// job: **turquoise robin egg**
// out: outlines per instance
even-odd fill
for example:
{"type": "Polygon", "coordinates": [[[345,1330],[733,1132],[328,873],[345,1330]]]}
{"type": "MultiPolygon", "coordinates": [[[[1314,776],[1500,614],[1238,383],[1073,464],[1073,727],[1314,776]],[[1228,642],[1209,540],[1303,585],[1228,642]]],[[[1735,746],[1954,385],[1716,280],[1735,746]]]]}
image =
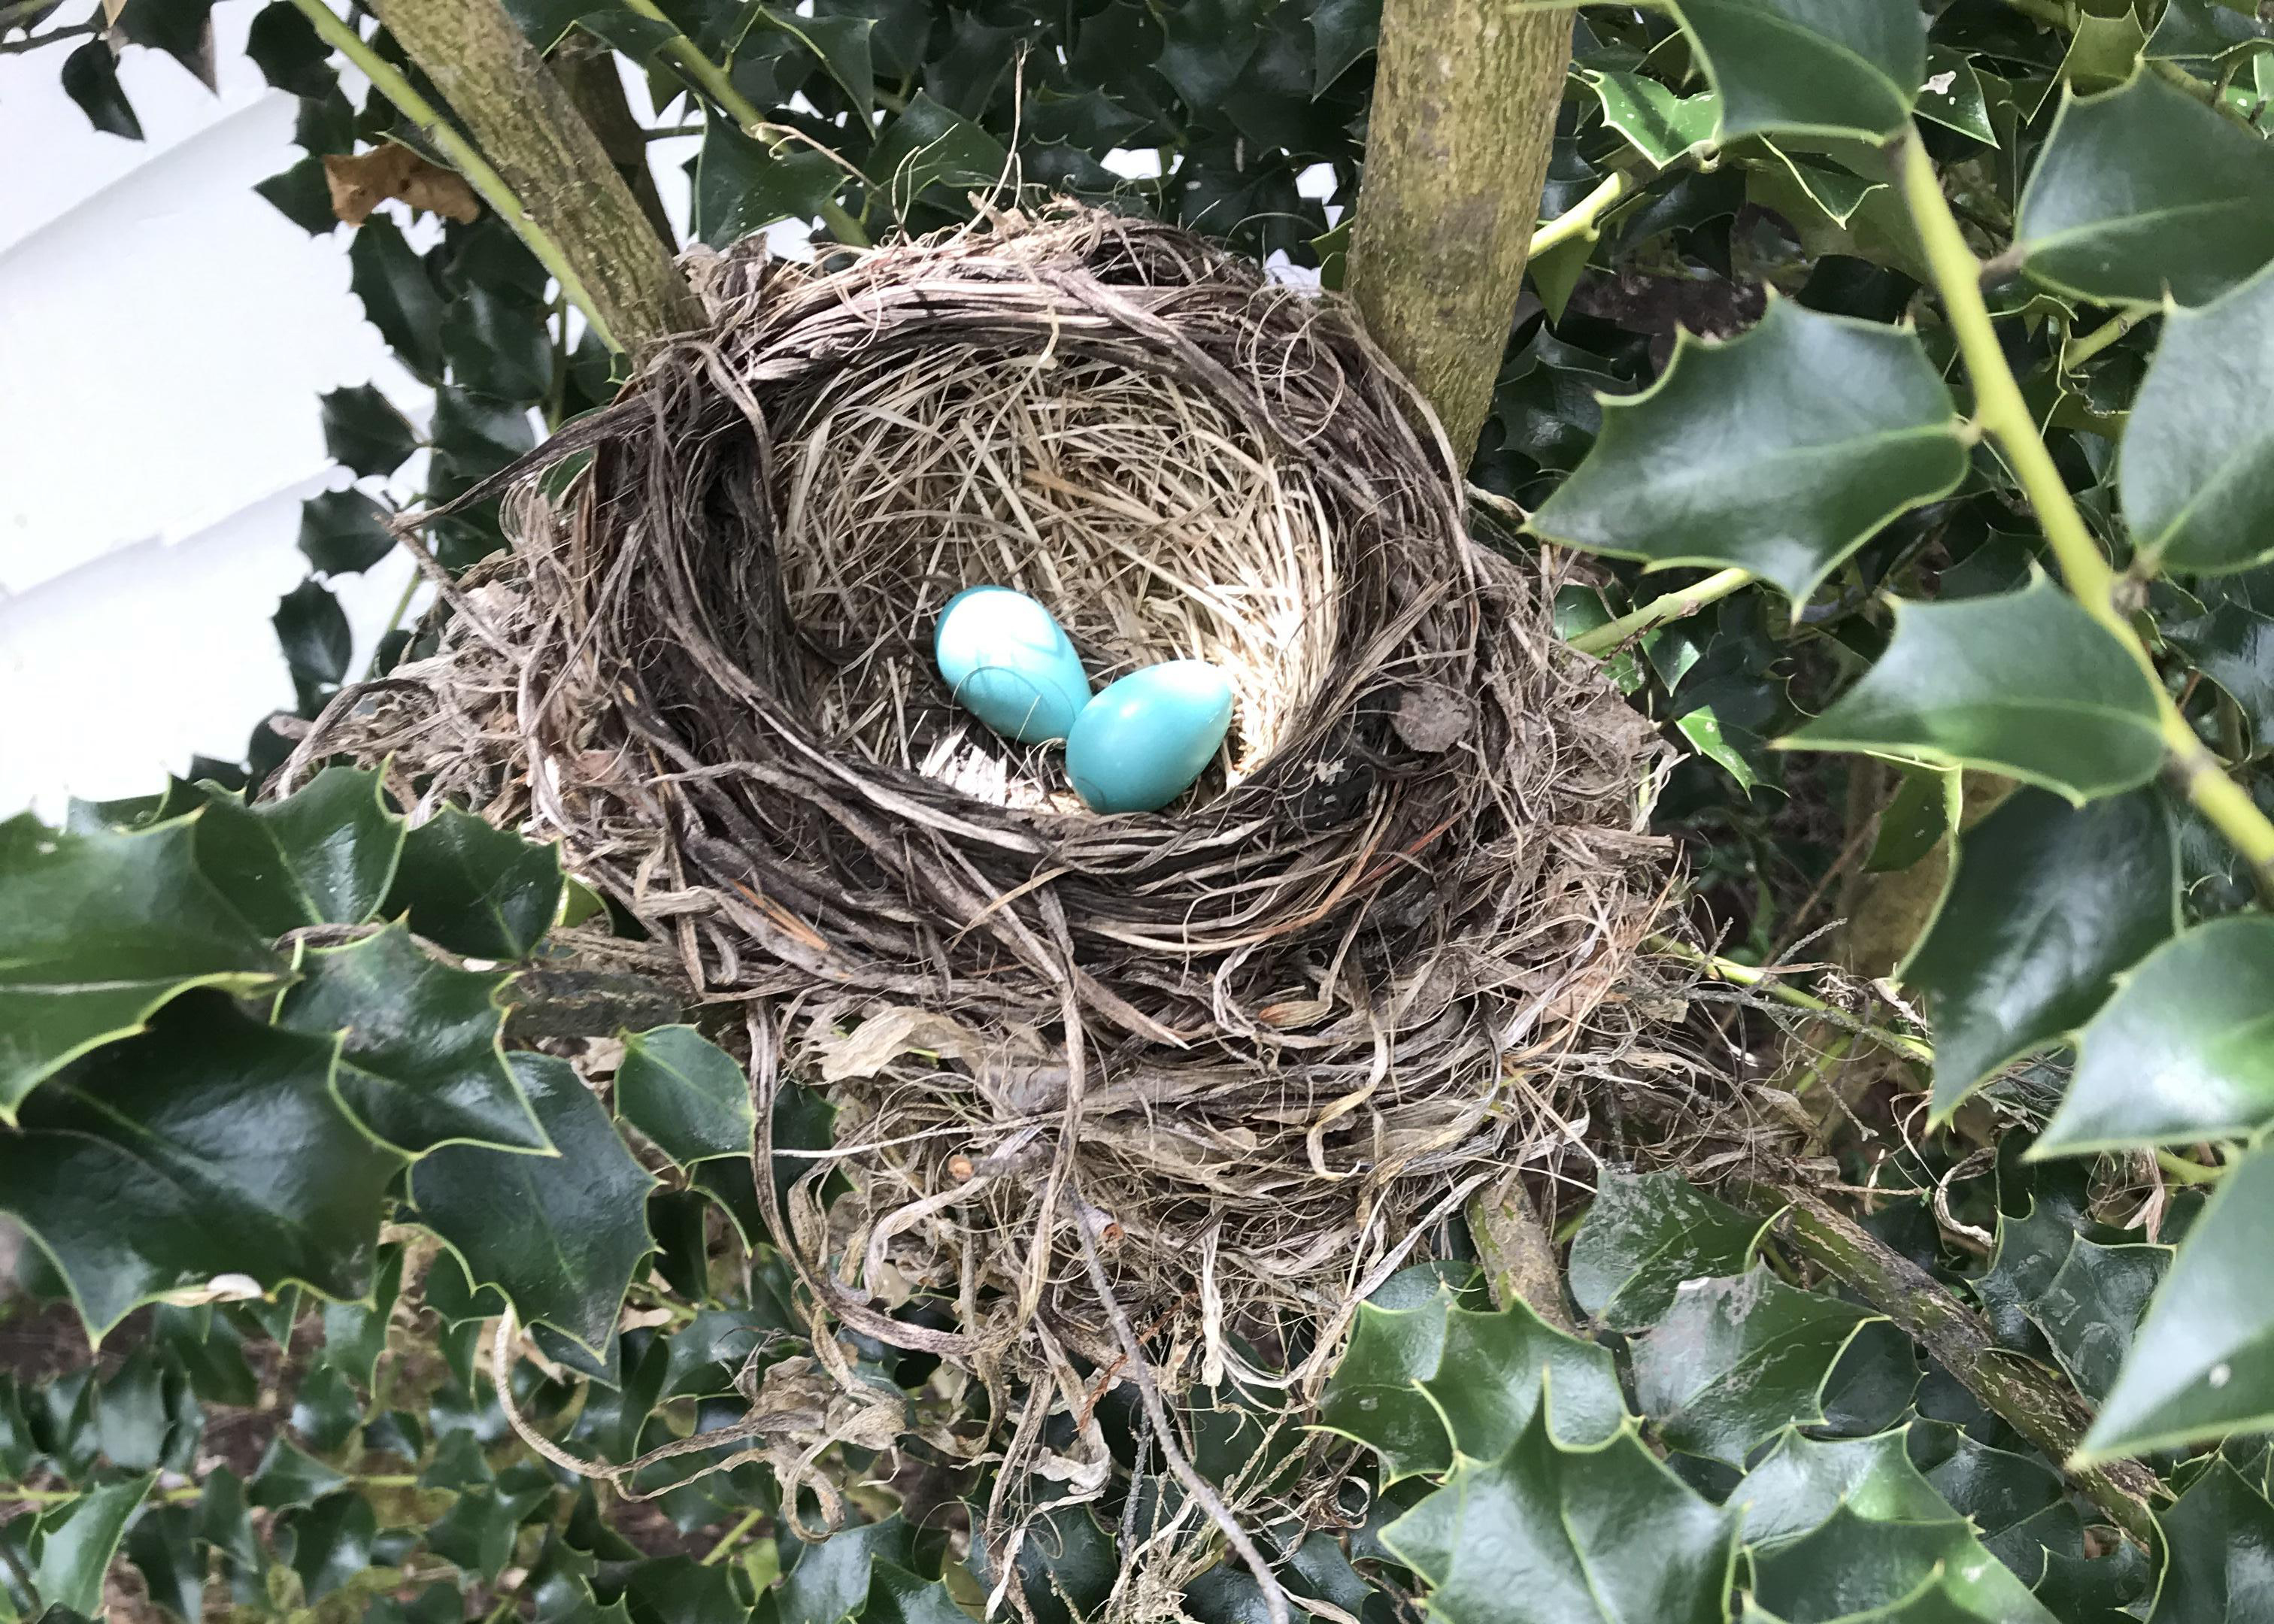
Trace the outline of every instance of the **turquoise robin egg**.
{"type": "Polygon", "coordinates": [[[1233,695],[1228,680],[1214,665],[1201,660],[1176,660],[1141,668],[1112,682],[1081,710],[1067,738],[1066,764],[1069,778],[1084,804],[1098,812],[1148,811],[1166,806],[1194,781],[1221,746],[1231,719],[1233,695]]]}
{"type": "Polygon", "coordinates": [[[1030,745],[1064,739],[1092,695],[1088,679],[1069,639],[1046,608],[1034,598],[1006,588],[979,585],[957,593],[943,608],[936,630],[935,654],[939,671],[958,702],[998,733],[1030,745]]]}

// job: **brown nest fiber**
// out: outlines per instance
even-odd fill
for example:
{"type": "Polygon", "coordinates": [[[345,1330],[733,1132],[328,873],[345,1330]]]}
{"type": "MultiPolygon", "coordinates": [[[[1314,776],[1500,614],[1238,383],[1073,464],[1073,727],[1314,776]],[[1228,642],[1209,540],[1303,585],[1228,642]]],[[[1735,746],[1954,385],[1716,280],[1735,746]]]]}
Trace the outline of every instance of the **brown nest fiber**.
{"type": "Polygon", "coordinates": [[[1640,821],[1658,747],[1596,668],[1554,637],[1540,575],[1471,543],[1459,474],[1426,410],[1337,302],[1285,289],[1181,229],[1065,208],[878,250],[826,274],[742,247],[697,267],[713,322],[653,353],[620,398],[508,473],[511,560],[455,592],[440,651],[339,705],[303,753],[389,751],[425,801],[465,796],[498,822],[563,838],[570,867],[639,920],[724,1027],[746,1033],[762,1111],[788,1073],[824,1086],[839,1107],[838,1141],[772,1220],[821,1306],[867,1335],[935,1353],[983,1391],[1006,1464],[1102,1484],[1104,1462],[1073,1363],[1126,1373],[1100,1278],[1172,1392],[1196,1380],[1315,1393],[1350,1312],[1471,1190],[1576,1132],[1596,1085],[1634,1088],[1645,1021],[1621,988],[1665,893],[1668,850],[1640,821]],[[1068,798],[1056,754],[1007,747],[952,706],[929,658],[932,618],[951,593],[980,582],[1021,587],[1052,608],[1099,679],[1146,661],[1194,655],[1220,662],[1238,691],[1234,734],[1196,793],[1161,815],[1094,816],[1068,798]],[[1052,1410],[1072,1413],[1081,1441],[1041,1443],[1052,1410]],[[825,1209],[820,1187],[835,1169],[851,1189],[825,1209]]]}

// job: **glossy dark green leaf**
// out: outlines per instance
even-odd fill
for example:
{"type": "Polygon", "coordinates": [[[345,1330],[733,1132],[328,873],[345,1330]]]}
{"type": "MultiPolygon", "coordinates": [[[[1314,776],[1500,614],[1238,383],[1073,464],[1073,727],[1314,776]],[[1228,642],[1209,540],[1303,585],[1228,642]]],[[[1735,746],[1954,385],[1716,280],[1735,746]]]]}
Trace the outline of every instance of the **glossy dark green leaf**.
{"type": "Polygon", "coordinates": [[[1939,844],[1949,828],[1957,775],[1949,771],[1928,768],[1904,769],[1895,793],[1882,811],[1873,845],[1864,862],[1865,873],[1895,872],[1908,868],[1939,844]]]}
{"type": "Polygon", "coordinates": [[[305,1374],[294,1394],[290,1419],[291,1427],[312,1448],[328,1454],[340,1450],[358,1433],[364,1418],[364,1407],[346,1373],[329,1365],[320,1365],[305,1374]]]}
{"type": "Polygon", "coordinates": [[[1948,603],[1896,602],[1895,635],[1875,665],[1829,710],[1782,741],[1790,747],[1882,753],[1999,771],[2082,801],[2143,785],[2160,770],[2163,756],[2155,691],[2145,673],[2116,640],[2062,590],[2041,577],[2020,592],[1948,603]]]}
{"type": "Polygon", "coordinates": [[[754,29],[770,29],[790,37],[810,52],[845,94],[864,120],[875,111],[874,68],[870,44],[875,19],[859,14],[815,12],[808,15],[801,7],[757,7],[749,25],[754,29]]]}
{"type": "Polygon", "coordinates": [[[2078,1453],[2094,1460],[2181,1445],[2274,1424],[2274,1148],[2261,1147],[2228,1169],[2202,1214],[2195,1220],[2137,1332],[2118,1381],[2104,1402],[2078,1453]]]}
{"type": "Polygon", "coordinates": [[[151,1507],[136,1520],[125,1540],[125,1553],[140,1574],[151,1599],[185,1624],[200,1624],[207,1564],[206,1553],[196,1539],[196,1512],[187,1505],[151,1507]]]}
{"type": "Polygon", "coordinates": [[[925,1579],[893,1563],[879,1560],[873,1565],[870,1586],[859,1616],[864,1624],[968,1624],[970,1615],[957,1605],[941,1582],[925,1579]]]}
{"type": "Polygon", "coordinates": [[[2274,1507],[2227,1462],[2216,1459],[2158,1520],[2168,1545],[2168,1557],[2149,1624],[2194,1624],[2274,1616],[2274,1507]]]}
{"type": "Polygon", "coordinates": [[[846,181],[845,172],[828,154],[790,142],[775,150],[734,128],[729,121],[714,117],[707,124],[695,172],[693,227],[697,237],[714,247],[722,247],[776,221],[785,219],[813,219],[846,181]]]}
{"type": "Polygon", "coordinates": [[[353,648],[352,630],[336,598],[322,585],[310,577],[280,599],[272,620],[303,714],[313,715],[326,699],[346,680],[353,648]]]}
{"type": "Polygon", "coordinates": [[[337,79],[329,66],[330,51],[305,15],[289,0],[273,0],[254,17],[248,29],[245,50],[270,85],[300,97],[321,98],[332,89],[337,79]]]}
{"type": "Polygon", "coordinates": [[[382,1248],[371,1304],[327,1303],[321,1310],[324,1335],[323,1363],[342,1372],[362,1388],[373,1387],[378,1360],[386,1349],[388,1322],[399,1291],[404,1259],[399,1244],[382,1248]]]}
{"type": "Polygon", "coordinates": [[[9,1123],[36,1085],[77,1056],[140,1030],[154,1011],[188,989],[206,986],[244,994],[278,981],[285,970],[267,936],[233,911],[197,866],[195,820],[177,819],[141,832],[57,833],[26,813],[0,823],[0,1124],[9,1123]]]}
{"type": "MultiPolygon", "coordinates": [[[[1020,1543],[1015,1564],[1021,1590],[1037,1624],[1073,1624],[1096,1616],[1110,1595],[1121,1564],[1115,1535],[1099,1522],[1089,1506],[1061,1507],[1036,1517],[1020,1543]]],[[[971,1571],[984,1589],[992,1591],[996,1579],[986,1549],[983,1506],[973,1518],[971,1571]]]]}
{"type": "Polygon", "coordinates": [[[1153,66],[1190,107],[1212,108],[1222,104],[1261,41],[1262,0],[1192,0],[1163,19],[1163,45],[1153,66]]]}
{"type": "Polygon", "coordinates": [[[1986,92],[1980,75],[1967,54],[1939,44],[1930,47],[1925,76],[1917,100],[1916,117],[1960,132],[1987,146],[1997,147],[1998,139],[1989,114],[1986,92]]]}
{"type": "Polygon", "coordinates": [[[376,1514],[369,1500],[351,1487],[329,1495],[290,1517],[293,1543],[290,1565],[301,1578],[305,1598],[313,1603],[336,1591],[372,1566],[372,1545],[378,1530],[376,1514]]]}
{"type": "Polygon", "coordinates": [[[1670,1447],[1741,1466],[1755,1446],[1788,1425],[1818,1425],[1825,1420],[1821,1395],[1835,1362],[1868,1315],[1847,1303],[1788,1286],[1758,1266],[1746,1274],[1683,1282],[1664,1317],[1633,1345],[1637,1399],[1670,1447]]]}
{"type": "Polygon", "coordinates": [[[1929,1522],[1949,1519],[1951,1508],[1909,1457],[1904,1432],[1898,1430],[1864,1438],[1819,1441],[1793,1431],[1784,1434],[1730,1495],[1729,1505],[1742,1509],[1743,1541],[1756,1550],[1772,1550],[1794,1542],[1824,1524],[1843,1504],[1872,1521],[1929,1522]]]}
{"type": "Polygon", "coordinates": [[[546,307],[492,286],[475,285],[450,299],[441,320],[440,344],[455,384],[493,399],[527,405],[544,400],[553,385],[554,359],[546,307]]]}
{"type": "Polygon", "coordinates": [[[1667,1313],[1683,1281],[1744,1272],[1766,1221],[1742,1213],[1699,1192],[1673,1172],[1630,1176],[1605,1170],[1596,1195],[1571,1243],[1568,1280],[1576,1304],[1600,1324],[1622,1331],[1643,1331],[1667,1313]]]}
{"type": "Polygon", "coordinates": [[[409,833],[385,907],[389,915],[407,914],[412,931],[458,954],[495,959],[524,958],[552,926],[560,910],[563,884],[558,846],[530,841],[454,807],[446,806],[409,833]]]}
{"type": "Polygon", "coordinates": [[[1348,1345],[1321,1398],[1317,1425],[1373,1447],[1380,1457],[1382,1483],[1451,1468],[1455,1449],[1473,1459],[1495,1460],[1511,1446],[1547,1395],[1552,1429],[1559,1439],[1576,1444],[1599,1443],[1620,1427],[1626,1413],[1609,1352],[1544,1326],[1519,1300],[1500,1313],[1460,1309],[1442,1285],[1413,1306],[1392,1309],[1363,1303],[1348,1345]]]}
{"type": "Polygon", "coordinates": [[[2274,920],[2255,914],[2212,921],[2176,936],[2120,978],[2117,992],[2080,1036],[2080,1061],[2061,1106],[2032,1154],[2062,1154],[2251,1135],[2274,1116],[2274,920]]]}
{"type": "Polygon", "coordinates": [[[1310,12],[1314,53],[1313,94],[1319,95],[1338,81],[1353,64],[1374,50],[1380,31],[1382,0],[1319,0],[1310,12]]]}
{"type": "Polygon", "coordinates": [[[198,1538],[243,1571],[258,1571],[263,1561],[260,1543],[252,1524],[244,1484],[234,1470],[225,1464],[215,1468],[205,1480],[196,1503],[198,1538]]]}
{"type": "Polygon", "coordinates": [[[2126,429],[2119,471],[2120,498],[2143,566],[2199,573],[2244,569],[2274,554],[2274,267],[2268,267],[2200,310],[2174,309],[2168,313],[2153,361],[2140,387],[2126,429]]]}
{"type": "Polygon", "coordinates": [[[103,1613],[103,1581],[127,1523],[149,1493],[154,1477],[144,1476],[124,1482],[102,1486],[45,1511],[38,1519],[39,1551],[29,1574],[43,1602],[92,1617],[103,1613]]]}
{"type": "Polygon", "coordinates": [[[1721,112],[1720,97],[1710,92],[1683,97],[1658,80],[1638,73],[1587,71],[1579,76],[1595,94],[1606,125],[1618,132],[1638,153],[1659,169],[1670,166],[1692,148],[1716,139],[1721,112]]]}
{"type": "Polygon", "coordinates": [[[645,1221],[645,1199],[656,1181],[632,1158],[606,1114],[566,1063],[548,1056],[516,1053],[513,1067],[558,1155],[548,1157],[513,1155],[471,1147],[445,1149],[424,1158],[412,1169],[410,1191],[421,1220],[457,1252],[475,1282],[501,1288],[525,1322],[547,1324],[594,1352],[605,1347],[630,1281],[652,1248],[645,1221]]]}
{"type": "Polygon", "coordinates": [[[1431,1616],[1458,1624],[1720,1624],[1736,1545],[1735,1518],[1681,1484],[1626,1430],[1589,1449],[1557,1445],[1540,1412],[1509,1452],[1491,1463],[1461,1460],[1443,1486],[1382,1531],[1383,1543],[1429,1583],[1431,1616]]]}
{"type": "Polygon", "coordinates": [[[2256,755],[2274,748],[2274,619],[2244,604],[2231,601],[2200,617],[2165,627],[2166,640],[2195,667],[2233,700],[2243,718],[2249,752],[2256,755]]]}
{"type": "Polygon", "coordinates": [[[437,389],[431,434],[438,477],[463,486],[501,470],[533,447],[536,438],[526,406],[491,399],[451,383],[437,389]]]}
{"type": "Polygon", "coordinates": [[[100,1381],[95,1390],[94,1424],[101,1453],[112,1465],[131,1472],[156,1470],[164,1455],[170,1421],[161,1369],[148,1348],[137,1349],[117,1371],[100,1381]]]}
{"type": "Polygon", "coordinates": [[[2116,976],[2173,933],[2178,925],[2178,849],[2173,823],[2157,792],[2144,788],[2077,808],[2052,793],[2024,786],[1958,838],[1958,857],[1938,911],[1902,971],[1905,981],[1928,994],[1935,1034],[1933,1110],[1946,1118],[1978,1084],[2018,1056],[2057,1041],[2085,1022],[2110,995],[2116,976]]]}
{"type": "Polygon", "coordinates": [[[202,806],[195,827],[197,860],[203,872],[256,929],[279,936],[306,925],[364,923],[374,916],[387,894],[404,838],[403,823],[388,804],[379,773],[334,766],[323,770],[287,798],[246,806],[240,798],[200,785],[180,786],[181,804],[202,806]]]}
{"type": "Polygon", "coordinates": [[[336,460],[360,476],[390,475],[418,447],[418,436],[410,423],[384,395],[369,384],[335,389],[320,397],[323,432],[328,451],[336,460]]]}
{"type": "Polygon", "coordinates": [[[113,25],[127,41],[166,52],[212,89],[214,86],[213,54],[214,47],[210,15],[215,0],[127,0],[117,9],[113,25]]]}
{"type": "Polygon", "coordinates": [[[1968,1521],[1953,1515],[1943,1521],[1883,1521],[1865,1516],[1850,1504],[1841,1503],[1821,1525],[1795,1541],[1754,1558],[1757,1602],[1773,1616],[1787,1620],[1885,1620],[1889,1624],[2059,1624],[2016,1575],[1984,1548],[1968,1521]]]}
{"type": "Polygon", "coordinates": [[[119,82],[112,49],[106,40],[97,37],[88,39],[65,56],[60,76],[62,87],[99,132],[132,140],[144,139],[141,125],[119,82]]]}
{"type": "Polygon", "coordinates": [[[1927,75],[1925,20],[1909,0],[1680,0],[1678,13],[1722,100],[1724,139],[1763,131],[1885,137],[1907,127],[1915,94],[1927,75]]]}
{"type": "Polygon", "coordinates": [[[478,1488],[461,1492],[426,1534],[426,1545],[433,1553],[464,1570],[493,1582],[512,1557],[519,1520],[514,1506],[487,1488],[478,1488]]]}
{"type": "Polygon", "coordinates": [[[410,246],[391,218],[382,213],[371,215],[353,232],[349,251],[351,289],[363,303],[366,316],[404,365],[425,382],[439,383],[445,365],[440,337],[444,303],[421,258],[410,246]]]}
{"type": "Polygon", "coordinates": [[[2088,1399],[2101,1399],[2112,1385],[2150,1296],[2166,1271],[2172,1254],[2168,1247],[2146,1244],[2105,1246],[2076,1234],[2059,1270],[2027,1308],[2030,1318],[2043,1331],[2074,1385],[2088,1399]]]}
{"type": "Polygon", "coordinates": [[[2065,102],[2022,199],[2014,240],[2031,278],[2059,291],[2102,302],[2160,303],[2167,294],[2182,305],[2203,304],[2248,277],[2274,256],[2274,147],[2150,72],[2141,72],[2129,84],[2104,94],[2065,102]]]}
{"type": "Polygon", "coordinates": [[[391,553],[396,543],[388,525],[389,510],[362,492],[352,488],[325,492],[303,503],[298,544],[312,569],[328,575],[360,573],[391,553]]]}
{"type": "Polygon", "coordinates": [[[496,999],[506,978],[455,969],[422,953],[402,925],[395,923],[352,944],[309,951],[298,962],[302,981],[281,999],[276,1020],[290,1030],[345,1039],[335,1088],[341,1103],[373,1138],[415,1156],[445,1144],[469,1143],[544,1153],[550,1147],[504,1061],[499,1041],[504,1014],[496,999]]]}
{"type": "Polygon", "coordinates": [[[903,111],[885,126],[862,169],[902,208],[935,185],[946,188],[955,194],[992,188],[1006,171],[1007,151],[994,136],[936,102],[920,89],[903,111]]]}
{"type": "Polygon", "coordinates": [[[2274,24],[2225,0],[2167,0],[2160,20],[2147,43],[2146,55],[2152,59],[2206,61],[2218,59],[2239,51],[2274,48],[2274,24]]]}
{"type": "Polygon", "coordinates": [[[99,1334],[155,1294],[235,1274],[271,1288],[298,1280],[329,1297],[356,1298],[368,1289],[385,1186],[401,1166],[398,1159],[374,1146],[339,1113],[330,1089],[335,1049],[331,1039],[275,1030],[247,1019],[218,996],[200,994],[169,1008],[146,1036],[101,1050],[51,1080],[24,1109],[19,1134],[0,1133],[0,1204],[29,1228],[64,1274],[91,1331],[99,1334]]]}
{"type": "Polygon", "coordinates": [[[668,1026],[626,1036],[624,1056],[616,1075],[614,1097],[618,1113],[681,1166],[717,1156],[749,1157],[756,1125],[749,1081],[740,1064],[690,1026],[668,1026]]]}
{"type": "Polygon", "coordinates": [[[1603,403],[1603,428],[1586,460],[1534,515],[1532,529],[1543,538],[1650,564],[1736,566],[1765,577],[1800,603],[1856,548],[1894,515],[1949,492],[1965,475],[1966,455],[1950,395],[1912,331],[1811,312],[1789,300],[1773,299],[1759,324],[1743,336],[1714,345],[1683,338],[1666,376],[1642,395],[1603,403]]]}
{"type": "Polygon", "coordinates": [[[871,1563],[882,1560],[900,1567],[912,1560],[912,1530],[899,1515],[878,1522],[845,1529],[820,1544],[805,1545],[775,1592],[779,1624],[837,1624],[861,1605],[870,1590],[871,1563]]]}

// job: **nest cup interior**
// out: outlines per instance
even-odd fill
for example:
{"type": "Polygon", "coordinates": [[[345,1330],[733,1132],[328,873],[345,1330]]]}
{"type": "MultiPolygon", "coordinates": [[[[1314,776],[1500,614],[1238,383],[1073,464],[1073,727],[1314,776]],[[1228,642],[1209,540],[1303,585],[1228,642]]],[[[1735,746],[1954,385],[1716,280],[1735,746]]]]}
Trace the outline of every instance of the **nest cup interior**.
{"type": "Polygon", "coordinates": [[[932,659],[932,636],[942,605],[966,586],[1007,585],[1042,601],[1070,635],[1096,689],[1146,664],[1186,658],[1213,662],[1234,690],[1232,732],[1197,789],[1201,799],[1238,782],[1285,736],[1291,718],[1320,686],[1338,634],[1337,547],[1319,495],[1299,467],[1270,454],[1213,399],[1171,375],[1081,352],[1043,332],[1028,344],[884,345],[839,372],[780,434],[773,474],[778,555],[789,622],[802,643],[807,701],[823,738],[1001,806],[1079,813],[1058,751],[1007,741],[956,706],[932,659]]]}

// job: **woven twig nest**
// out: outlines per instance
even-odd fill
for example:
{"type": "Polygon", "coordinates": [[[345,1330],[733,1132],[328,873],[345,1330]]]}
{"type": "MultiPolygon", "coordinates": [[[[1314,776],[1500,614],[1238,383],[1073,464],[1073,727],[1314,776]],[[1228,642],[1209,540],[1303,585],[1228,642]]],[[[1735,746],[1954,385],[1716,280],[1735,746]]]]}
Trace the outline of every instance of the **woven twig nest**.
{"type": "Polygon", "coordinates": [[[753,243],[697,267],[713,323],[653,354],[620,398],[508,472],[511,560],[462,590],[438,651],[340,710],[323,748],[391,752],[424,797],[465,796],[497,820],[563,837],[571,867],[642,922],[725,1026],[747,1032],[763,1107],[787,1071],[829,1090],[840,1140],[773,1220],[819,1302],[862,1334],[937,1354],[986,1387],[998,1448],[1035,1459],[1053,1406],[1075,1414],[1082,1440],[1051,1447],[1087,1461],[1095,1432],[1069,1358],[1102,1372],[1124,1362],[1089,1268],[1096,1262],[1171,1388],[1201,1378],[1315,1392],[1351,1305],[1478,1185],[1574,1128],[1590,1079],[1615,1084],[1643,1018],[1618,989],[1663,900],[1668,851],[1641,823],[1658,745],[1597,669],[1555,639],[1541,578],[1471,541],[1458,470],[1425,409],[1337,302],[1279,286],[1183,230],[1070,208],[882,249],[831,274],[772,261],[753,243]],[[1006,745],[953,705],[929,654],[935,615],[960,587],[1014,585],[1051,607],[1100,681],[1148,661],[1198,656],[1224,667],[1238,695],[1228,745],[1193,793],[1158,815],[1093,816],[1068,794],[1058,754],[1006,745]],[[851,1189],[825,1210],[817,1192],[832,1168],[851,1189]]]}

